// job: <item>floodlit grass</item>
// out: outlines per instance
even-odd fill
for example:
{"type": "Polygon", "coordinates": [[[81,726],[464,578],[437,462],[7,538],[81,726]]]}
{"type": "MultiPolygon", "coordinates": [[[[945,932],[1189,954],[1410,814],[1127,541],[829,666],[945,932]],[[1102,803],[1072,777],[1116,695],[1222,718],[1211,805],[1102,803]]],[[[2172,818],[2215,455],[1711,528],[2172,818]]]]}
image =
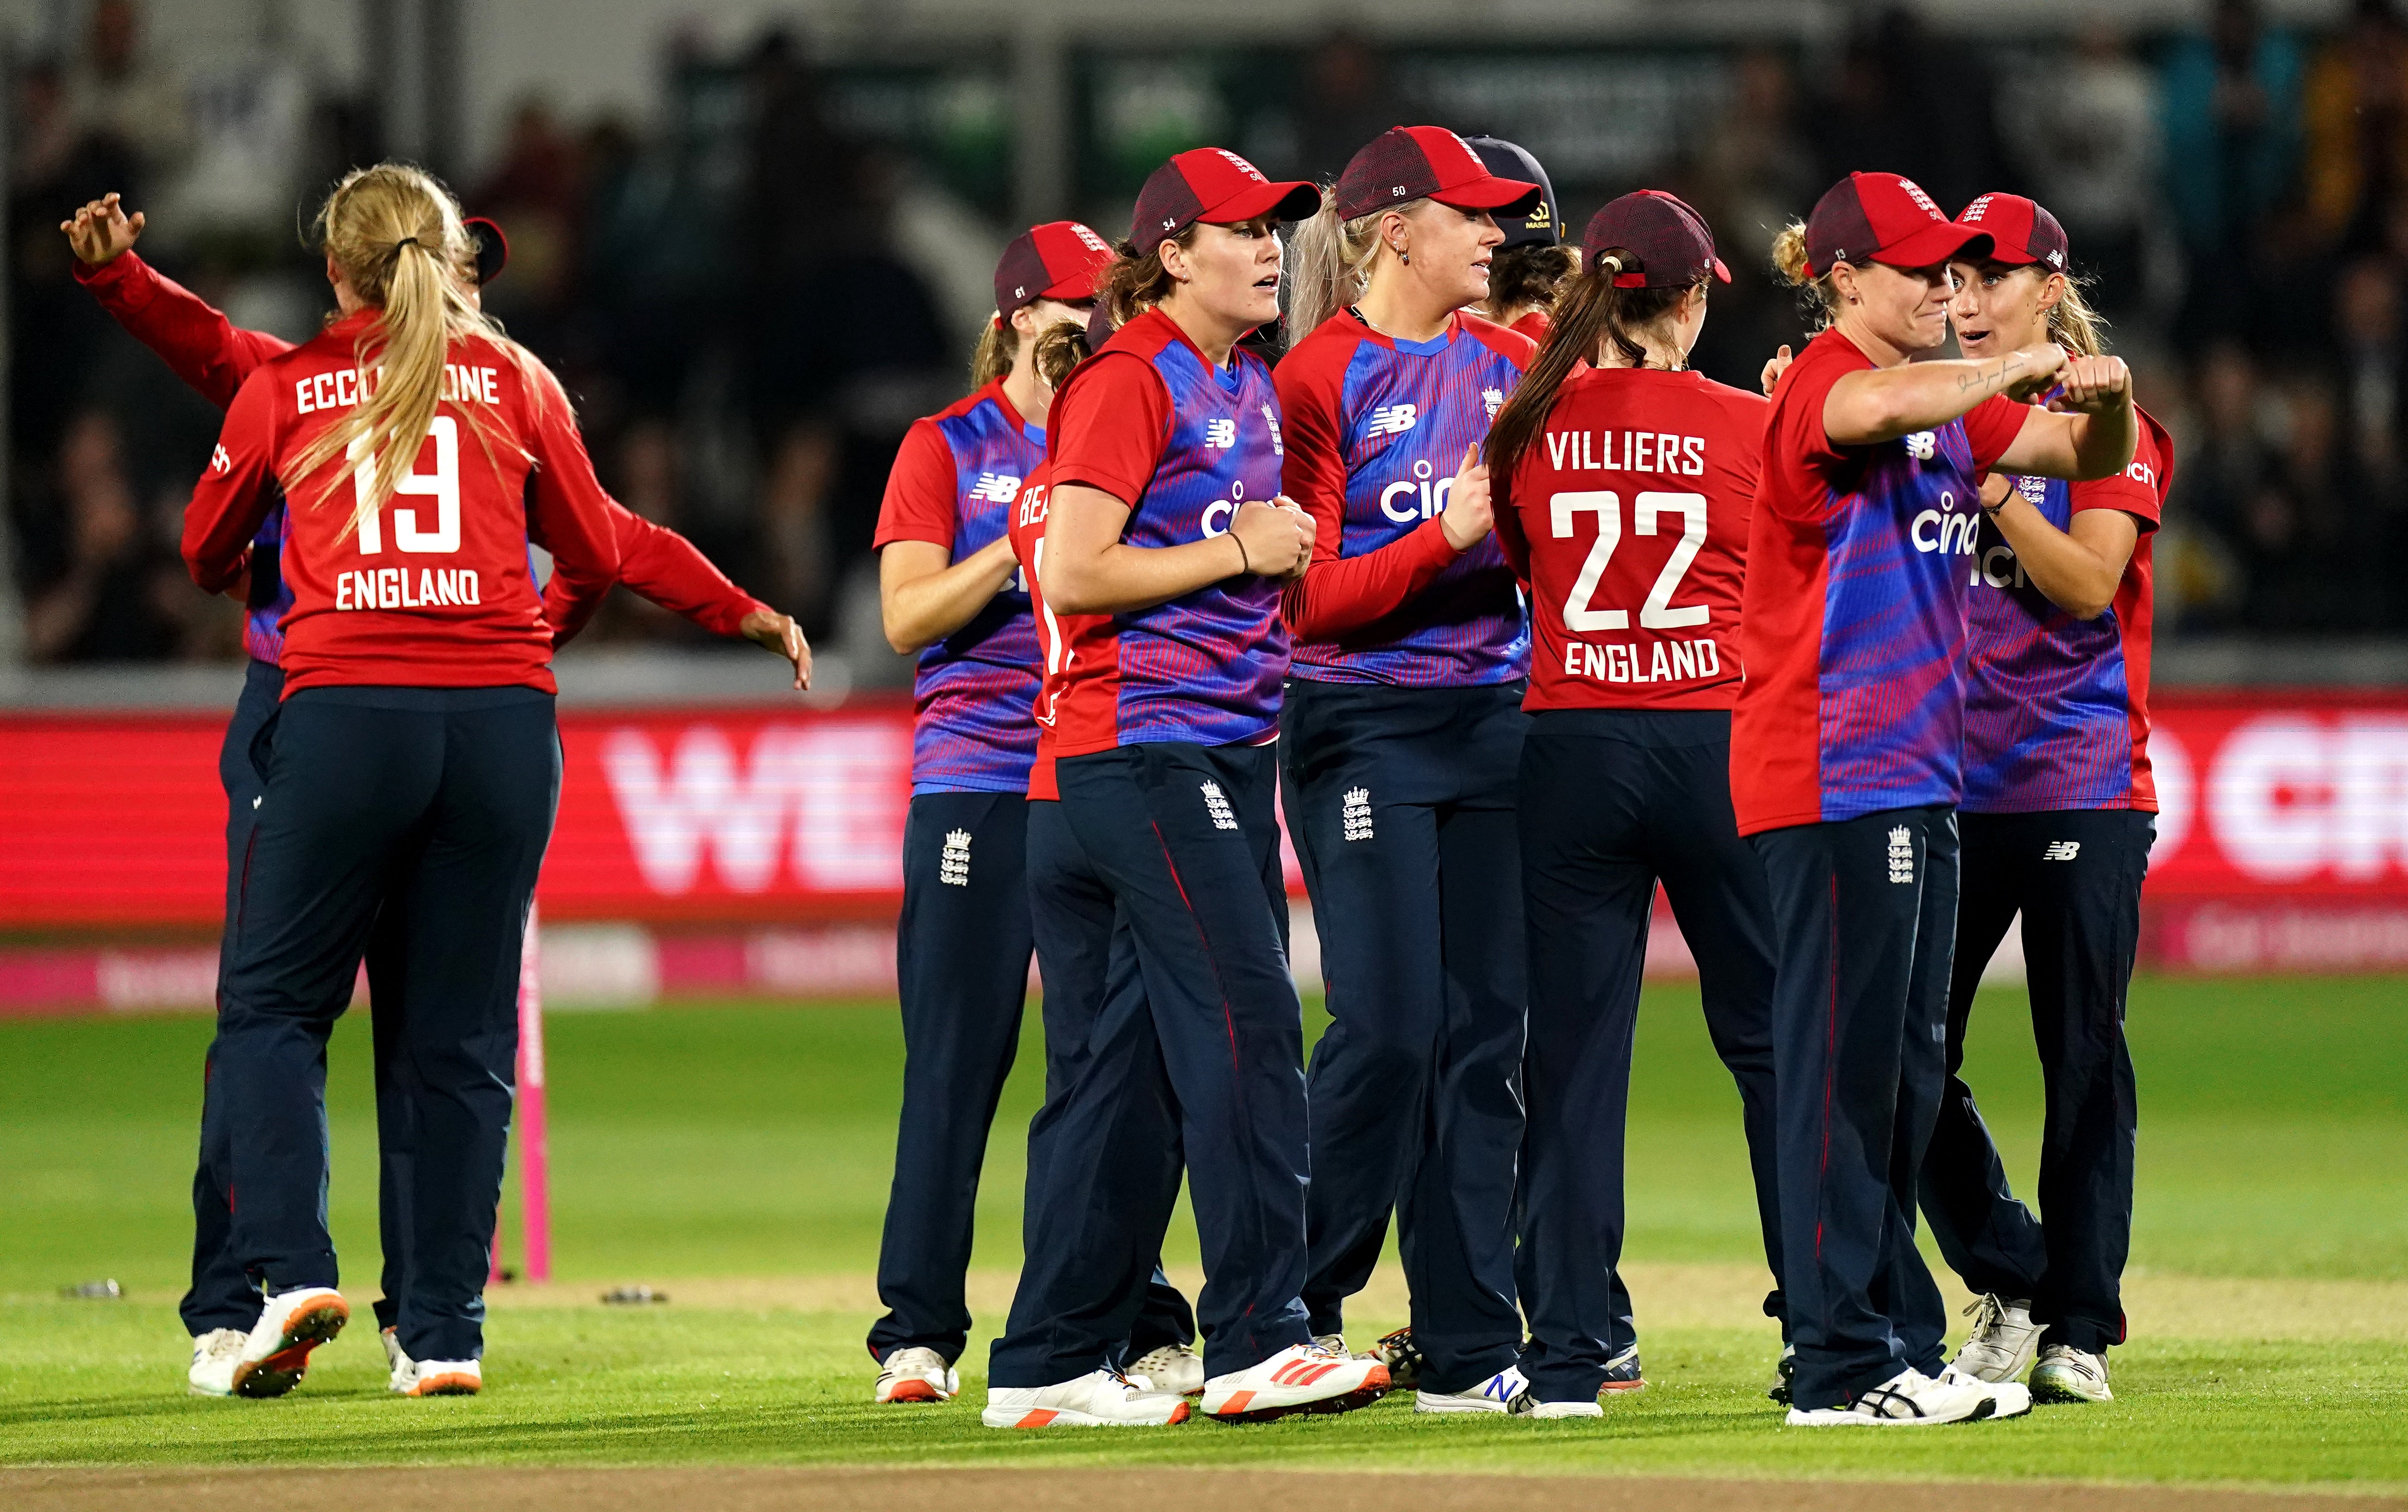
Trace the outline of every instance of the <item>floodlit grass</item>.
{"type": "MultiPolygon", "coordinates": [[[[1158,1434],[1003,1435],[977,1426],[983,1338],[964,1358],[965,1400],[939,1408],[872,1409],[861,1340],[891,1149],[900,1029],[891,1008],[720,1007],[556,1017],[550,1025],[557,1284],[548,1300],[497,1296],[484,1397],[418,1404],[389,1398],[366,1316],[290,1399],[260,1405],[183,1397],[183,1340],[172,1309],[189,1243],[188,1191],[206,1021],[173,1017],[0,1025],[0,1462],[323,1462],[331,1442],[344,1462],[1228,1462],[1337,1468],[2381,1483],[2408,1483],[2408,1207],[2398,1174],[2408,1155],[2408,991],[2396,981],[2143,982],[2131,1019],[2144,1106],[2135,1250],[2136,1340],[2116,1354],[2118,1404],[1931,1434],[1829,1435],[1786,1431],[1760,1394],[1773,1346],[1770,1326],[1638,1288],[1651,1389],[1590,1423],[1416,1421],[1401,1401],[1352,1416],[1233,1431],[1203,1422],[1158,1434]],[[643,1311],[566,1305],[617,1280],[654,1281],[683,1300],[643,1311]],[[61,1303],[59,1286],[106,1276],[127,1285],[129,1303],[61,1303]]],[[[1630,1261],[1666,1276],[1714,1275],[1743,1292],[1759,1260],[1731,1087],[1707,1050],[1692,991],[1651,991],[1634,1086],[1630,1261]]],[[[355,1297],[371,1293],[376,1271],[373,1148],[364,1021],[337,1034],[330,1078],[335,1226],[355,1297]]],[[[2000,992],[1978,1015],[1971,1075],[2028,1191],[2040,1103],[2020,994],[2000,992]]],[[[1034,1017],[990,1153],[977,1264],[985,1276],[1017,1264],[1020,1138],[1041,1070],[1034,1017]]],[[[1193,1231],[1182,1215],[1168,1247],[1174,1266],[1195,1262],[1193,1231]]],[[[1367,1311],[1355,1334],[1401,1320],[1367,1311]]],[[[1000,1322],[988,1284],[980,1324],[1000,1322]]]]}

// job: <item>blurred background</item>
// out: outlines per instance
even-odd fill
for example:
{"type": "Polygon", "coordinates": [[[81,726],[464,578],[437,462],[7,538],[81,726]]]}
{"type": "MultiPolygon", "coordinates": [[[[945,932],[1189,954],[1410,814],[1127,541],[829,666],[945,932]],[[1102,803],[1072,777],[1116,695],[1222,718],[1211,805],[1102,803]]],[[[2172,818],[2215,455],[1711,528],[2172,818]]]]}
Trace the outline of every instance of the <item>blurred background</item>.
{"type": "MultiPolygon", "coordinates": [[[[322,277],[295,230],[339,170],[392,153],[426,163],[509,232],[514,258],[490,306],[569,381],[603,479],[629,507],[689,535],[741,584],[796,614],[861,686],[909,676],[876,635],[870,536],[886,466],[906,423],[957,395],[1000,244],[1028,221],[1071,213],[1121,235],[1136,184],[1172,150],[1227,144],[1274,174],[1326,178],[1384,125],[1425,120],[1520,140],[1551,168],[1572,227],[1606,198],[1641,184],[1672,187],[1706,210],[1739,279],[1717,298],[1698,365],[1748,386],[1770,348],[1799,334],[1795,304],[1765,274],[1770,233],[1849,168],[1904,171],[1952,211],[1988,188],[2032,193],[2057,213],[2181,457],[2157,562],[2169,670],[2393,668],[2408,622],[2408,26],[2390,2],[1846,5],[1596,0],[1213,3],[1211,25],[1182,34],[1163,7],[1096,0],[836,0],[781,7],[715,0],[7,0],[7,535],[0,660],[36,665],[225,662],[240,656],[233,606],[191,592],[174,554],[178,518],[217,421],[74,285],[58,219],[110,188],[151,217],[141,252],[251,325],[302,336],[328,306],[322,277]]],[[[694,647],[697,632],[623,592],[584,648],[694,647]]]]}
{"type": "MultiPolygon", "coordinates": [[[[1174,150],[1224,144],[1276,175],[1326,178],[1386,125],[1425,121],[1520,141],[1551,169],[1570,227],[1632,187],[1669,186],[1705,210],[1736,278],[1716,293],[1697,365],[1742,387],[1802,321],[1767,266],[1771,235],[1848,169],[1903,171],[1953,213],[1984,190],[2026,192],[2054,209],[2178,456],[2157,560],[2156,759],[2167,805],[2152,865],[2146,963],[2196,970],[2408,969],[2408,0],[1940,0],[1890,5],[1807,0],[1215,0],[1191,7],[1088,0],[0,0],[0,158],[8,171],[0,547],[0,754],[13,794],[0,828],[0,1004],[207,1005],[223,873],[216,745],[242,672],[236,606],[194,591],[177,556],[179,517],[220,418],[113,323],[75,279],[59,220],[110,189],[150,217],[139,252],[251,326],[304,338],[331,303],[301,228],[341,170],[391,154],[426,163],[509,233],[513,259],[487,304],[567,380],[602,480],[629,508],[688,535],[740,585],[799,618],[820,650],[817,692],[799,708],[763,652],[710,639],[623,590],[560,663],[568,777],[544,885],[546,982],[571,997],[888,991],[909,744],[908,663],[882,641],[869,543],[889,463],[909,422],[962,394],[1001,245],[1031,221],[1074,214],[1118,238],[1142,178],[1174,150]]],[[[1686,963],[1666,919],[1657,964],[1686,963]]]]}

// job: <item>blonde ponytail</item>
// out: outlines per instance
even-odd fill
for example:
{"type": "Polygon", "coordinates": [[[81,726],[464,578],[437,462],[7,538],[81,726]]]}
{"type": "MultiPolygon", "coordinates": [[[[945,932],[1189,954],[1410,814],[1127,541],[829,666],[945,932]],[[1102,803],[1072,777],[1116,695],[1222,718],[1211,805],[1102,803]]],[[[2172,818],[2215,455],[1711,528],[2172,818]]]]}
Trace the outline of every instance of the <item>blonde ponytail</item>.
{"type": "Polygon", "coordinates": [[[1809,318],[1816,321],[1818,330],[1828,326],[1836,317],[1840,300],[1828,270],[1818,278],[1810,273],[1805,222],[1793,220],[1778,233],[1771,247],[1771,259],[1776,276],[1783,284],[1800,291],[1800,305],[1809,318]]]}
{"type": "Polygon", "coordinates": [[[990,318],[982,333],[971,361],[970,378],[973,390],[980,389],[1010,374],[1020,346],[1018,332],[996,312],[990,318]]]}
{"type": "MultiPolygon", "coordinates": [[[[284,481],[289,492],[331,460],[346,460],[310,506],[319,507],[357,473],[368,481],[339,540],[378,512],[411,471],[442,398],[446,359],[451,344],[476,335],[499,346],[528,379],[528,392],[538,407],[548,403],[555,386],[539,362],[506,335],[463,291],[462,270],[474,267],[474,253],[453,198],[431,176],[408,164],[386,163],[349,173],[330,194],[316,218],[316,235],[328,259],[363,303],[381,312],[354,341],[354,357],[361,372],[362,401],[304,447],[284,481]]],[[[481,396],[465,392],[457,399],[489,454],[495,436],[509,444],[481,396]]]]}
{"type": "Polygon", "coordinates": [[[2107,349],[2103,329],[2109,322],[2089,305],[2082,290],[2088,280],[2067,275],[2059,301],[2049,309],[2047,327],[2050,339],[2072,353],[2087,356],[2103,355],[2107,349]]]}
{"type": "Polygon", "coordinates": [[[1288,298],[1286,331],[1291,343],[1311,333],[1332,315],[1360,300],[1368,291],[1371,267],[1383,243],[1378,232],[1382,218],[1388,213],[1411,214],[1431,202],[1426,199],[1409,200],[1349,221],[1340,221],[1334,189],[1324,189],[1320,210],[1298,225],[1289,244],[1289,272],[1283,279],[1288,298]]]}

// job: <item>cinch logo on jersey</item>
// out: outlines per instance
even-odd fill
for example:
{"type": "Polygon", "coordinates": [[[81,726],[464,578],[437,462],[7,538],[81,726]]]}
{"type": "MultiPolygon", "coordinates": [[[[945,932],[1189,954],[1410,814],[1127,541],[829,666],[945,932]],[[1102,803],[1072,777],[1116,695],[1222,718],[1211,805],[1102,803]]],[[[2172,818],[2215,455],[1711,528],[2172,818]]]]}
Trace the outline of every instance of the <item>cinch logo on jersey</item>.
{"type": "Polygon", "coordinates": [[[1199,786],[1208,816],[1215,829],[1236,831],[1240,826],[1222,789],[1214,782],[1207,781],[1199,786]]]}
{"type": "Polygon", "coordinates": [[[1980,521],[1978,514],[1956,510],[1954,492],[1942,492],[1940,508],[1921,510],[1910,520],[1909,537],[1917,552],[1971,555],[1975,551],[1980,521]]]}
{"type": "Polygon", "coordinates": [[[1379,497],[1379,508],[1387,519],[1401,525],[1433,518],[1445,509],[1452,492],[1453,477],[1438,478],[1434,465],[1426,459],[1412,464],[1412,480],[1400,479],[1385,485],[1379,497]]]}
{"type": "Polygon", "coordinates": [[[1368,788],[1358,786],[1348,790],[1342,796],[1341,818],[1342,838],[1345,842],[1369,841],[1375,837],[1368,788]]]}
{"type": "Polygon", "coordinates": [[[1898,826],[1889,831],[1887,853],[1889,881],[1894,884],[1912,884],[1914,879],[1914,855],[1911,832],[1906,826],[1898,826]]]}
{"type": "Polygon", "coordinates": [[[978,476],[968,494],[971,499],[1010,505],[1018,494],[1023,479],[1018,476],[990,472],[981,472],[978,476]]]}
{"type": "Polygon", "coordinates": [[[939,858],[939,880],[941,884],[965,887],[968,886],[971,835],[967,830],[953,829],[945,835],[939,858]]]}
{"type": "Polygon", "coordinates": [[[1618,684],[1641,684],[1720,677],[1719,654],[1713,639],[1691,641],[1656,640],[1645,643],[1647,654],[1642,655],[1640,645],[1626,643],[1594,644],[1567,640],[1564,674],[1618,684]]]}
{"type": "Polygon", "coordinates": [[[1412,404],[1397,404],[1374,408],[1367,424],[1367,436],[1375,437],[1386,435],[1399,435],[1412,429],[1416,422],[1416,406],[1412,404]]]}
{"type": "Polygon", "coordinates": [[[2042,859],[2045,862],[2072,862],[2077,858],[2080,848],[2080,842],[2059,841],[2047,842],[2042,859]]]}
{"type": "Polygon", "coordinates": [[[383,568],[337,574],[335,608],[339,611],[373,609],[416,608],[451,606],[475,606],[481,603],[479,575],[474,569],[418,569],[414,588],[409,568],[383,568]]]}
{"type": "Polygon", "coordinates": [[[1551,465],[1557,470],[1624,471],[1699,477],[1705,472],[1703,437],[1647,432],[1548,432],[1546,437],[1551,465]]]}

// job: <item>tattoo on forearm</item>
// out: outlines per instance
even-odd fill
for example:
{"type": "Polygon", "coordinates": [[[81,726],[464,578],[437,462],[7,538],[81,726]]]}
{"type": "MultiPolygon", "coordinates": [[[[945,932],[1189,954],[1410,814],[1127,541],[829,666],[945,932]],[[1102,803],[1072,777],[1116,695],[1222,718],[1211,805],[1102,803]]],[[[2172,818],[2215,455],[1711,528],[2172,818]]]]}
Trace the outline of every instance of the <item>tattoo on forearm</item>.
{"type": "Polygon", "coordinates": [[[1958,380],[1959,392],[1981,389],[2001,391],[2012,384],[2014,377],[2026,364],[2025,355],[2019,350],[1961,375],[1958,380]]]}

